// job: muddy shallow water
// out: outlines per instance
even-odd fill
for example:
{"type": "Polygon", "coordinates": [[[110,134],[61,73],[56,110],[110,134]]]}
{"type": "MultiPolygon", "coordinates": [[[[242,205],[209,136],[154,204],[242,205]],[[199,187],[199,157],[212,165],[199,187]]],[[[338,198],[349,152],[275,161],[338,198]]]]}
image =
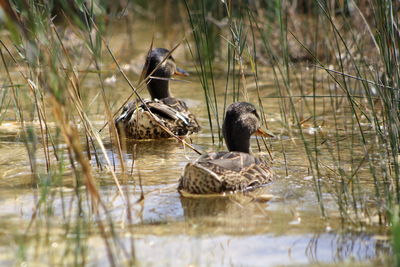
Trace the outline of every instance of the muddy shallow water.
{"type": "MultiPolygon", "coordinates": [[[[113,251],[118,263],[124,263],[125,255],[135,254],[137,262],[142,266],[267,266],[311,264],[330,264],[340,266],[344,263],[359,262],[366,265],[380,262],[391,250],[388,238],[377,229],[342,226],[333,195],[323,192],[329,219],[322,219],[300,136],[291,136],[282,128],[279,102],[274,98],[265,97],[276,95],[271,69],[265,68],[262,75],[263,86],[260,92],[270,129],[278,136],[267,141],[273,156],[276,181],[249,194],[235,194],[223,197],[195,198],[180,197],[176,189],[179,177],[186,163],[199,155],[174,140],[166,140],[150,142],[129,143],[124,154],[129,171],[125,180],[121,180],[123,193],[129,196],[129,209],[119,193],[109,172],[94,169],[102,199],[109,213],[98,216],[92,214],[88,205],[78,208],[76,195],[71,185],[70,170],[65,172],[60,187],[54,188],[45,202],[41,201],[44,188],[36,189],[26,185],[31,179],[29,161],[24,143],[19,139],[18,123],[7,121],[0,126],[0,193],[1,212],[0,264],[12,264],[21,263],[31,265],[62,264],[74,264],[74,250],[78,250],[83,262],[93,265],[109,262],[104,235],[94,226],[100,221],[106,224],[111,217],[114,232],[113,239],[109,235],[106,239],[127,250],[113,251]],[[257,199],[261,195],[273,195],[272,200],[268,201],[257,199]],[[134,166],[131,171],[133,153],[135,158],[134,166]],[[142,190],[145,199],[139,200],[142,190]],[[36,214],[36,206],[41,207],[36,214]]],[[[212,143],[202,88],[194,73],[187,79],[191,82],[171,82],[173,95],[186,101],[192,112],[196,114],[203,128],[202,132],[191,137],[192,142],[200,151],[211,151],[225,148],[212,143]]],[[[133,49],[124,47],[126,38],[123,34],[112,37],[111,46],[118,50],[123,46],[127,58],[131,55],[136,61],[125,61],[131,79],[137,79],[137,75],[131,70],[139,67],[151,39],[152,30],[141,25],[136,32],[141,38],[141,43],[133,49]]],[[[100,97],[96,97],[98,90],[96,78],[89,75],[84,84],[87,102],[92,103],[89,114],[96,128],[100,129],[105,122],[100,97]]],[[[117,71],[109,71],[106,92],[115,111],[129,94],[129,88],[117,71]],[[115,74],[115,83],[111,78],[115,74]]],[[[117,172],[121,178],[116,155],[110,143],[106,130],[101,133],[109,156],[115,159],[117,172]]],[[[175,57],[180,66],[194,70],[182,50],[177,50],[175,57]]],[[[221,75],[216,81],[219,103],[223,103],[225,76],[221,75]]],[[[254,153],[269,157],[263,144],[260,153],[255,138],[251,141],[254,153]]],[[[44,169],[45,160],[39,148],[37,155],[38,169],[44,169]]],[[[256,91],[249,88],[250,101],[257,104],[256,91]]],[[[154,40],[157,46],[166,46],[160,35],[154,40]]],[[[312,138],[314,129],[310,128],[305,138],[312,138]]],[[[54,177],[42,175],[43,182],[54,177]]],[[[99,160],[104,163],[104,158],[99,153],[99,160]]],[[[334,125],[323,125],[328,130],[334,125]]],[[[94,157],[92,163],[96,166],[94,157]]]]}

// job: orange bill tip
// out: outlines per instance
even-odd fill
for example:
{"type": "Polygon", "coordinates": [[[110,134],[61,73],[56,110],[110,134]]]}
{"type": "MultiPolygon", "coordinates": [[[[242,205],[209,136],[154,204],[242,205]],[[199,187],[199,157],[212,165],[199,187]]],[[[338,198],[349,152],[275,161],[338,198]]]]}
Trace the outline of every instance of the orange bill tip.
{"type": "Polygon", "coordinates": [[[258,136],[269,137],[274,137],[274,135],[268,130],[264,129],[260,127],[261,128],[258,128],[256,132],[252,135],[258,136]]]}
{"type": "Polygon", "coordinates": [[[183,76],[189,76],[189,73],[186,71],[178,67],[176,67],[176,71],[175,71],[174,75],[183,76]]]}

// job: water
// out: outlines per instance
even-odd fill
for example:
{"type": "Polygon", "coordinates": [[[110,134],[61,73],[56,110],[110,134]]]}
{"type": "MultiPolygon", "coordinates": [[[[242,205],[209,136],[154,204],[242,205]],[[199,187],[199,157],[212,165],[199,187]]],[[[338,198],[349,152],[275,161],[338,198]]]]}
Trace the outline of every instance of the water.
{"type": "MultiPolygon", "coordinates": [[[[1,223],[0,262],[4,265],[18,264],[25,265],[46,265],[86,263],[90,265],[109,264],[108,247],[116,263],[129,263],[135,254],[137,263],[143,266],[254,266],[311,265],[330,264],[339,266],[356,263],[371,265],[381,263],[391,250],[386,233],[378,228],[351,227],[342,225],[335,203],[335,197],[327,191],[323,193],[329,220],[322,219],[300,136],[290,136],[281,125],[280,105],[276,98],[263,98],[270,130],[277,134],[276,138],[267,141],[273,156],[277,181],[249,194],[235,194],[223,197],[195,198],[183,198],[176,190],[179,178],[186,163],[197,158],[197,154],[174,140],[128,143],[124,155],[129,175],[123,176],[106,130],[101,133],[109,156],[114,159],[124,198],[119,193],[112,177],[108,171],[94,168],[94,173],[106,212],[96,213],[84,198],[79,206],[73,183],[72,170],[67,163],[64,176],[57,177],[45,174],[45,159],[41,148],[36,154],[42,187],[29,187],[32,178],[25,146],[22,141],[18,123],[11,121],[4,122],[0,128],[0,183],[1,223]],[[259,196],[272,195],[272,200],[266,201],[259,196]],[[45,185],[51,181],[58,185],[51,187],[45,185]],[[104,226],[106,233],[101,232],[104,226]]],[[[202,151],[212,151],[224,148],[212,143],[202,89],[197,77],[193,75],[187,79],[190,83],[174,81],[171,85],[173,94],[186,102],[203,127],[202,133],[190,137],[196,148],[202,151]]],[[[135,49],[126,46],[126,36],[122,33],[113,35],[111,47],[120,52],[120,58],[137,58],[134,62],[124,60],[131,80],[139,78],[131,69],[140,69],[147,48],[151,40],[151,27],[136,24],[135,28],[141,42],[136,44],[135,49]]],[[[95,75],[88,75],[83,85],[85,104],[92,103],[88,112],[96,128],[100,129],[105,124],[102,100],[98,96],[98,82],[95,75]]],[[[114,111],[130,93],[130,88],[106,60],[107,72],[104,77],[109,79],[105,87],[114,111]]],[[[265,68],[261,77],[263,84],[261,96],[276,96],[271,68],[265,68]]],[[[192,64],[185,59],[184,49],[179,49],[174,55],[179,65],[193,70],[192,64]]],[[[226,78],[222,75],[216,79],[219,103],[223,102],[226,78]]],[[[269,157],[261,142],[261,153],[254,138],[251,149],[257,154],[269,157]]],[[[167,42],[162,35],[156,36],[156,46],[165,46],[167,42]]],[[[250,101],[257,104],[256,91],[249,88],[250,101]]],[[[315,128],[310,126],[305,138],[312,139],[315,128]]],[[[329,155],[321,154],[327,165],[331,164],[329,155]]],[[[39,129],[36,121],[30,123],[33,129],[39,129]]],[[[334,128],[333,124],[324,126],[324,131],[334,128]]],[[[99,154],[99,161],[105,163],[104,156],[99,154]]],[[[96,161],[93,156],[91,165],[96,166],[96,161]]],[[[366,177],[366,187],[371,186],[366,177]]]]}

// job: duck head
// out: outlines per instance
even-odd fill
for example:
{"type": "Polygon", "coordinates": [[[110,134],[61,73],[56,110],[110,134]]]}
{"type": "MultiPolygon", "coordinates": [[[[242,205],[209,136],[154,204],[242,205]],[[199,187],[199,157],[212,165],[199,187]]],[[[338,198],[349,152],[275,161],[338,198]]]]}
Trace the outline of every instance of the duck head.
{"type": "Polygon", "coordinates": [[[232,151],[248,153],[250,152],[250,139],[251,135],[258,135],[267,137],[271,137],[272,135],[267,133],[260,128],[260,118],[255,107],[251,104],[246,102],[235,102],[228,107],[226,113],[225,118],[222,129],[223,130],[223,134],[228,150],[232,151]]]}
{"type": "Polygon", "coordinates": [[[146,77],[150,75],[159,79],[154,78],[150,78],[148,82],[147,87],[152,99],[160,99],[170,97],[169,86],[169,79],[174,75],[180,75],[187,76],[188,74],[187,72],[181,69],[176,66],[174,58],[170,55],[170,51],[166,49],[162,48],[155,48],[147,56],[145,65],[146,71],[146,77]]]}

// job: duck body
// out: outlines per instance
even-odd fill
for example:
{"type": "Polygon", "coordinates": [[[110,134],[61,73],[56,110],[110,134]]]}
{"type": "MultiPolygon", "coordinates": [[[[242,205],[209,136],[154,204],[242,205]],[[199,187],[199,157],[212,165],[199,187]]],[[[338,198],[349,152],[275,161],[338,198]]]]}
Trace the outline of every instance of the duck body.
{"type": "Polygon", "coordinates": [[[188,109],[186,105],[183,101],[172,97],[162,99],[144,100],[145,105],[139,101],[132,101],[125,105],[120,115],[116,120],[117,128],[119,132],[124,134],[127,138],[134,139],[157,139],[168,138],[172,136],[163,128],[168,128],[174,135],[183,136],[199,131],[200,127],[195,117],[188,109]]]}
{"type": "Polygon", "coordinates": [[[148,79],[147,88],[151,97],[151,100],[146,99],[142,101],[131,101],[125,105],[120,115],[116,118],[115,123],[119,133],[130,139],[152,139],[171,138],[170,132],[178,136],[183,136],[197,132],[201,129],[195,117],[189,110],[185,102],[171,96],[169,89],[169,81],[173,74],[184,75],[188,74],[185,71],[177,67],[174,60],[167,49],[161,48],[156,48],[149,53],[146,59],[144,70],[148,79]]]}
{"type": "Polygon", "coordinates": [[[253,105],[245,102],[236,102],[228,107],[223,126],[223,133],[229,152],[212,152],[201,156],[195,161],[186,165],[182,176],[179,182],[178,191],[184,191],[193,194],[205,194],[229,192],[242,191],[248,191],[273,181],[274,176],[269,162],[262,158],[250,154],[250,136],[256,134],[256,135],[271,136],[260,130],[259,117],[253,105]]]}
{"type": "Polygon", "coordinates": [[[263,159],[247,153],[239,152],[214,152],[203,155],[194,162],[186,165],[184,172],[179,185],[178,190],[184,190],[193,194],[205,194],[229,192],[240,191],[247,191],[256,188],[272,181],[273,175],[268,162],[263,159]]]}

